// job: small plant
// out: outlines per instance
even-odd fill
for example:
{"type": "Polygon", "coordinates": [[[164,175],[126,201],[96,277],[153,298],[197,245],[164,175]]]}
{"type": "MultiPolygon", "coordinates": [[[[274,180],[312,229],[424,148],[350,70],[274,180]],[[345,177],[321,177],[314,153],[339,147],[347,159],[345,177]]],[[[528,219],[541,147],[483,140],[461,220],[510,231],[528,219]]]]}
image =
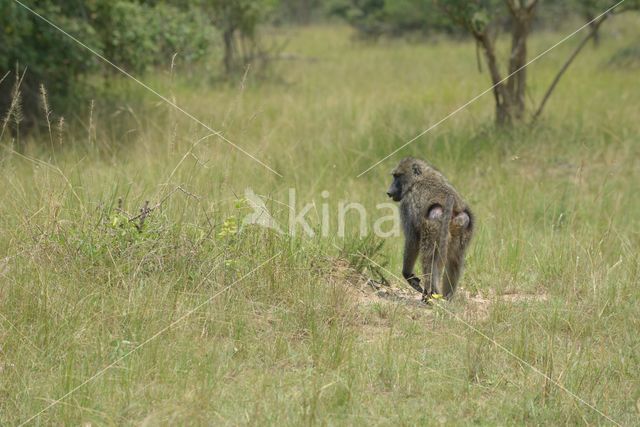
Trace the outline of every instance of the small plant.
{"type": "Polygon", "coordinates": [[[231,216],[226,218],[222,225],[221,230],[217,236],[222,238],[235,235],[238,233],[238,222],[236,216],[231,216]]]}
{"type": "Polygon", "coordinates": [[[118,206],[110,216],[109,219],[109,223],[112,228],[121,230],[121,234],[122,236],[126,235],[129,231],[134,232],[142,233],[144,228],[145,222],[150,213],[158,207],[149,208],[149,201],[145,201],[143,205],[140,209],[140,213],[135,216],[128,214],[123,208],[123,201],[121,197],[118,201],[118,206]]]}
{"type": "Polygon", "coordinates": [[[123,236],[127,235],[131,231],[139,231],[135,224],[130,221],[123,213],[119,212],[114,212],[109,219],[108,223],[111,229],[117,231],[119,235],[123,236]]]}
{"type": "Polygon", "coordinates": [[[342,254],[354,269],[360,273],[365,274],[369,273],[379,282],[386,285],[388,281],[383,274],[384,267],[388,262],[383,258],[379,261],[372,261],[381,255],[384,244],[384,240],[379,238],[374,235],[369,235],[362,239],[347,239],[344,244],[342,254]]]}

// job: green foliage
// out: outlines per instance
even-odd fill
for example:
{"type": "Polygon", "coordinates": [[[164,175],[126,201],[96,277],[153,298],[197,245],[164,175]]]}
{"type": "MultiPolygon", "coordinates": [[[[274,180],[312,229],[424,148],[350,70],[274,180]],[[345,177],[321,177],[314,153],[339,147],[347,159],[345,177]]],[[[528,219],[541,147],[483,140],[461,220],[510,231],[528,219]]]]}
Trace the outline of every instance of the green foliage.
{"type": "Polygon", "coordinates": [[[267,18],[275,9],[278,4],[278,0],[206,0],[202,3],[210,12],[212,21],[222,32],[229,31],[240,31],[244,36],[251,37],[255,36],[255,32],[258,24],[267,18]]]}
{"type": "MultiPolygon", "coordinates": [[[[200,60],[215,44],[215,33],[206,16],[189,6],[182,7],[165,3],[152,4],[128,0],[90,0],[60,5],[52,0],[46,0],[33,7],[34,11],[52,22],[116,64],[133,73],[142,73],[150,67],[170,64],[173,53],[179,53],[181,61],[190,62],[200,60]]],[[[59,104],[59,99],[69,101],[68,94],[78,95],[86,86],[85,76],[99,70],[116,72],[111,66],[100,61],[90,52],[13,1],[0,3],[0,70],[2,75],[8,70],[14,70],[17,63],[21,70],[28,69],[21,87],[23,109],[27,117],[38,114],[38,94],[40,84],[44,84],[51,96],[54,104],[59,104]]],[[[0,88],[0,110],[4,115],[10,102],[11,86],[6,81],[0,88]]]]}
{"type": "MultiPolygon", "coordinates": [[[[537,18],[538,25],[547,27],[556,25],[563,22],[569,16],[576,16],[585,21],[590,21],[599,16],[620,1],[612,0],[568,0],[561,2],[543,2],[538,9],[537,18]]],[[[628,11],[640,9],[640,0],[626,0],[613,10],[613,14],[617,14],[628,11]]]]}
{"type": "Polygon", "coordinates": [[[505,2],[501,0],[477,0],[473,1],[465,0],[435,0],[439,6],[446,14],[452,23],[473,32],[482,33],[491,22],[495,21],[505,14],[506,11],[505,2]]]}
{"type": "MultiPolygon", "coordinates": [[[[45,83],[49,91],[59,98],[65,97],[76,89],[79,77],[90,71],[97,69],[97,62],[91,53],[79,47],[69,38],[42,21],[13,1],[0,2],[0,75],[10,70],[18,74],[28,70],[21,85],[23,108],[27,116],[37,111],[38,99],[38,88],[40,83],[45,83]]],[[[97,50],[101,50],[102,44],[93,27],[81,17],[78,11],[68,10],[52,1],[42,1],[33,7],[34,11],[46,17],[97,50]]],[[[7,111],[12,90],[11,84],[6,81],[0,86],[0,111],[3,116],[7,111]]]]}
{"type": "MultiPolygon", "coordinates": [[[[56,71],[58,67],[63,67],[70,76],[74,77],[92,68],[95,64],[91,54],[81,49],[77,49],[75,43],[69,38],[42,21],[13,1],[6,1],[0,5],[0,69],[6,70],[14,67],[17,62],[30,67],[32,72],[43,76],[56,71]]],[[[88,44],[101,50],[101,44],[93,27],[83,20],[77,12],[70,12],[50,1],[42,1],[32,8],[37,13],[44,16],[88,44]]],[[[64,87],[52,87],[51,89],[64,90],[64,87]]]]}
{"type": "Polygon", "coordinates": [[[377,37],[381,35],[392,35],[397,36],[412,32],[417,32],[425,34],[436,32],[452,33],[457,31],[456,27],[451,24],[441,10],[433,0],[336,0],[331,3],[330,11],[333,15],[340,16],[348,22],[364,36],[371,37],[377,37]]]}
{"type": "MultiPolygon", "coordinates": [[[[377,37],[381,35],[402,35],[409,32],[419,32],[425,34],[436,32],[457,34],[465,30],[481,32],[492,22],[500,22],[506,26],[504,18],[508,15],[506,2],[501,0],[328,0],[330,13],[344,19],[364,36],[377,37]]],[[[542,2],[537,8],[535,23],[537,27],[557,28],[571,15],[591,19],[616,3],[608,0],[573,0],[564,2],[542,2]]],[[[637,10],[640,6],[640,0],[628,0],[618,10],[637,10]]]]}
{"type": "Polygon", "coordinates": [[[160,4],[154,7],[154,13],[150,15],[148,25],[152,28],[153,38],[156,54],[153,63],[156,65],[167,64],[172,55],[177,53],[180,61],[184,63],[192,63],[200,60],[219,46],[218,38],[218,31],[210,25],[208,17],[195,7],[180,8],[165,4],[160,4]]]}
{"type": "MultiPolygon", "coordinates": [[[[145,70],[153,61],[155,55],[154,32],[157,28],[149,28],[148,24],[150,20],[150,7],[127,1],[99,1],[90,10],[92,18],[92,23],[104,45],[102,53],[110,60],[130,72],[139,73],[145,70]]],[[[105,68],[112,72],[118,72],[113,69],[105,68]]]]}
{"type": "Polygon", "coordinates": [[[383,32],[384,10],[385,0],[366,0],[358,1],[344,0],[342,1],[338,0],[332,7],[332,13],[343,18],[359,31],[362,35],[369,36],[378,36],[383,32]]]}
{"type": "Polygon", "coordinates": [[[178,53],[183,61],[192,62],[202,58],[210,45],[214,43],[215,32],[203,15],[193,8],[187,8],[182,11],[176,6],[160,3],[154,6],[126,1],[99,2],[90,10],[93,25],[98,32],[103,43],[105,56],[120,66],[132,72],[142,73],[151,65],[165,65],[169,63],[173,54],[178,53]]]}

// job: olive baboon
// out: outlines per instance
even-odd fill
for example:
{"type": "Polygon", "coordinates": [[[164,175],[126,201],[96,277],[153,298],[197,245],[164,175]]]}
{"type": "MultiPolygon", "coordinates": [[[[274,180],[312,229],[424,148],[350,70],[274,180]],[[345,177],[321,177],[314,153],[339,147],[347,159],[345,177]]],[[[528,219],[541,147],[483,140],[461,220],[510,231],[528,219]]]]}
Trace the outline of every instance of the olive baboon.
{"type": "Polygon", "coordinates": [[[405,240],[402,275],[412,287],[423,294],[423,299],[428,299],[432,294],[437,293],[447,298],[451,297],[455,289],[463,268],[465,252],[473,233],[474,225],[474,217],[468,205],[441,173],[424,161],[412,158],[404,158],[392,172],[393,181],[387,193],[393,200],[400,203],[400,212],[405,240]],[[419,251],[422,258],[422,272],[424,279],[424,290],[420,284],[420,279],[414,273],[414,267],[419,251]]]}

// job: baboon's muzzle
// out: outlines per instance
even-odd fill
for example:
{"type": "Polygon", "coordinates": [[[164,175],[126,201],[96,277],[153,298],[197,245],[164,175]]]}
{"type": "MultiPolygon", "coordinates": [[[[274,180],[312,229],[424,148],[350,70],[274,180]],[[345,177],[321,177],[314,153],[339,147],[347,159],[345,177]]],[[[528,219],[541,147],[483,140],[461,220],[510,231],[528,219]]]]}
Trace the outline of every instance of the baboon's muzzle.
{"type": "Polygon", "coordinates": [[[401,193],[397,192],[388,191],[386,194],[396,202],[399,202],[401,199],[400,194],[401,193]]]}

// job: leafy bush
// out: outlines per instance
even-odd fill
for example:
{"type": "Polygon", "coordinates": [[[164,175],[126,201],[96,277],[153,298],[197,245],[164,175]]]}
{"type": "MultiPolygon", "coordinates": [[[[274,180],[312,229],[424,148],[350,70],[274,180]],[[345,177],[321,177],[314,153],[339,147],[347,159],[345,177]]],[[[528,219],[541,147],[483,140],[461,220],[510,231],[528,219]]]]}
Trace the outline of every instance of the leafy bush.
{"type": "Polygon", "coordinates": [[[124,0],[115,2],[101,1],[92,11],[93,25],[99,33],[104,45],[104,53],[107,58],[131,72],[142,73],[151,65],[165,65],[169,63],[173,54],[180,53],[181,59],[186,62],[192,62],[201,59],[215,42],[215,31],[204,14],[192,8],[181,10],[174,6],[162,3],[152,6],[124,0]]]}
{"type": "Polygon", "coordinates": [[[446,17],[434,1],[426,0],[334,0],[330,9],[332,14],[343,18],[359,31],[365,37],[378,37],[382,35],[398,36],[413,32],[428,34],[436,32],[454,33],[459,31],[446,17]]]}
{"type": "MultiPolygon", "coordinates": [[[[51,93],[55,93],[58,97],[64,97],[73,91],[79,77],[91,70],[96,70],[97,63],[90,52],[80,48],[69,38],[41,20],[14,2],[0,2],[0,74],[4,75],[9,70],[18,75],[27,70],[21,85],[23,112],[28,116],[37,109],[39,85],[44,82],[51,93]]],[[[93,27],[76,13],[49,1],[43,1],[32,7],[35,11],[100,51],[102,46],[93,27]]],[[[4,116],[11,102],[12,83],[16,79],[6,79],[0,87],[0,110],[4,116]]]]}
{"type": "MultiPolygon", "coordinates": [[[[32,9],[116,64],[134,74],[140,74],[152,66],[170,64],[173,53],[180,53],[180,59],[184,62],[193,62],[203,57],[216,42],[216,34],[207,17],[192,7],[179,8],[166,3],[150,4],[127,0],[87,0],[70,4],[44,0],[32,9]]],[[[107,77],[117,72],[109,65],[99,60],[92,53],[15,2],[7,1],[0,4],[0,78],[9,70],[16,75],[26,70],[26,74],[20,86],[22,115],[27,121],[38,114],[39,98],[39,88],[42,83],[46,87],[57,110],[63,105],[72,106],[70,95],[80,96],[87,85],[85,76],[102,69],[107,77]]],[[[0,88],[0,114],[6,116],[12,97],[12,79],[5,79],[0,88]]]]}
{"type": "Polygon", "coordinates": [[[179,54],[180,62],[191,63],[200,60],[213,50],[218,49],[220,44],[218,31],[211,24],[208,16],[195,7],[180,11],[175,7],[164,4],[159,4],[154,8],[155,13],[151,14],[148,24],[154,35],[154,43],[156,47],[156,54],[154,64],[159,65],[167,63],[175,53],[179,54]]]}
{"type": "Polygon", "coordinates": [[[148,26],[149,16],[152,8],[128,1],[99,1],[90,10],[93,25],[103,43],[103,54],[112,61],[130,72],[141,73],[153,62],[156,48],[153,42],[153,28],[148,26]]]}

